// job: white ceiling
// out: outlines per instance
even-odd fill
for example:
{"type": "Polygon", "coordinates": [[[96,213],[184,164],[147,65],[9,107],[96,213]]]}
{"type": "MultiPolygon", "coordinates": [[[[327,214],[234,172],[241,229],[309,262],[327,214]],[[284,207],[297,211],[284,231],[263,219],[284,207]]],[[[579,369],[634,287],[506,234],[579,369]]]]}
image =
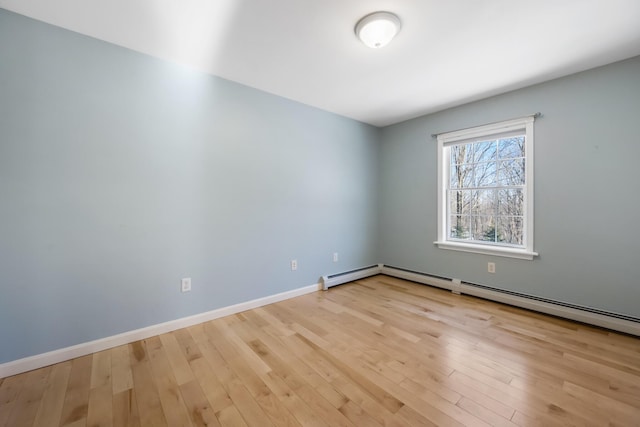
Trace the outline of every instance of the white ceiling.
{"type": "Polygon", "coordinates": [[[0,0],[0,7],[46,22],[160,58],[188,65],[224,78],[377,126],[383,126],[471,101],[631,57],[640,55],[640,0],[179,0],[0,0]],[[375,50],[367,48],[354,36],[354,25],[363,16],[379,9],[394,12],[402,20],[402,31],[386,48],[375,50]]]}

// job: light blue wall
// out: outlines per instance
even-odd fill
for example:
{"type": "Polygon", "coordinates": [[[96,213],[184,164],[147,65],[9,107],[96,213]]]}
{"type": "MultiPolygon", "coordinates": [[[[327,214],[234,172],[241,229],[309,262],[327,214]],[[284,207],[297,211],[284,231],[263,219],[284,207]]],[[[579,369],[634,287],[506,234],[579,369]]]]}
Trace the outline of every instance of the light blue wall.
{"type": "Polygon", "coordinates": [[[441,276],[450,277],[552,299],[640,317],[640,239],[636,233],[640,216],[640,142],[638,127],[640,116],[640,57],[412,120],[383,129],[383,141],[380,155],[379,240],[379,258],[386,264],[441,276]],[[433,243],[437,237],[437,157],[436,143],[431,134],[517,117],[539,111],[544,114],[535,124],[535,250],[541,254],[533,262],[450,251],[436,248],[433,243]],[[496,274],[487,273],[487,261],[496,262],[496,274]]]}
{"type": "Polygon", "coordinates": [[[317,283],[320,276],[376,263],[378,129],[240,85],[206,75],[0,10],[0,363],[317,283]],[[180,278],[192,277],[192,293],[179,293],[180,278]],[[289,261],[295,258],[299,263],[298,272],[290,272],[289,261]],[[334,250],[341,254],[338,264],[331,261],[334,250]]]}

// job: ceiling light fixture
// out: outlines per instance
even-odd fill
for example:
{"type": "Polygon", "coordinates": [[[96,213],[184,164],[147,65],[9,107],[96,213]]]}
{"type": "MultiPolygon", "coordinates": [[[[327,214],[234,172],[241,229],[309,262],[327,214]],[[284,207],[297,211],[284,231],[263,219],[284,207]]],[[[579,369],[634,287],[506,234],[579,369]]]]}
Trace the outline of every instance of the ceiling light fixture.
{"type": "Polygon", "coordinates": [[[359,39],[367,46],[371,48],[381,48],[388,44],[397,34],[401,27],[399,18],[395,14],[388,12],[381,11],[369,14],[359,20],[355,27],[355,32],[359,39]]]}

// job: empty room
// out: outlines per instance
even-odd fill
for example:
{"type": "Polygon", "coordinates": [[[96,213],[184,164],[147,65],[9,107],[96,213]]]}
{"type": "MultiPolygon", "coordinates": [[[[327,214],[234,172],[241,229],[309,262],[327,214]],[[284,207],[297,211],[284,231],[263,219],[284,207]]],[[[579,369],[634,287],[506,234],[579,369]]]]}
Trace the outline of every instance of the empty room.
{"type": "Polygon", "coordinates": [[[640,426],[640,245],[635,221],[640,221],[640,137],[640,3],[636,0],[452,0],[448,1],[166,0],[0,0],[0,426],[640,426]]]}

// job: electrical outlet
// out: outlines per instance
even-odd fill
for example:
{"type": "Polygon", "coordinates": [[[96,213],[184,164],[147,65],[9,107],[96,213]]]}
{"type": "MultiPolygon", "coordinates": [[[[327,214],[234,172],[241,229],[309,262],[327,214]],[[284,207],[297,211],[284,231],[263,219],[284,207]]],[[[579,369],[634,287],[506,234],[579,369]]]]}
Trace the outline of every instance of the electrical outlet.
{"type": "Polygon", "coordinates": [[[495,273],[496,271],[496,267],[494,262],[488,262],[488,272],[491,273],[495,273]]]}
{"type": "Polygon", "coordinates": [[[191,291],[191,278],[183,278],[181,281],[181,292],[187,292],[191,291]]]}
{"type": "Polygon", "coordinates": [[[333,262],[338,262],[339,257],[337,252],[334,252],[333,255],[333,262]]]}
{"type": "Polygon", "coordinates": [[[298,264],[297,260],[291,260],[291,270],[293,271],[297,270],[298,266],[298,264]]]}

